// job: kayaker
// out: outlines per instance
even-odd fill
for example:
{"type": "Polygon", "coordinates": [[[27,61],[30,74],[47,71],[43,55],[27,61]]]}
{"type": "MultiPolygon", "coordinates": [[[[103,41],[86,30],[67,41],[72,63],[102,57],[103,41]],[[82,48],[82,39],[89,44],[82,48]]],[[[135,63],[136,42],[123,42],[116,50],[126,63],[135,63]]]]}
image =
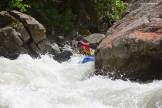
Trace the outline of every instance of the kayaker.
{"type": "Polygon", "coordinates": [[[80,53],[85,54],[89,56],[92,56],[92,54],[90,50],[90,45],[87,43],[80,41],[78,43],[78,51],[79,49],[80,53]]]}

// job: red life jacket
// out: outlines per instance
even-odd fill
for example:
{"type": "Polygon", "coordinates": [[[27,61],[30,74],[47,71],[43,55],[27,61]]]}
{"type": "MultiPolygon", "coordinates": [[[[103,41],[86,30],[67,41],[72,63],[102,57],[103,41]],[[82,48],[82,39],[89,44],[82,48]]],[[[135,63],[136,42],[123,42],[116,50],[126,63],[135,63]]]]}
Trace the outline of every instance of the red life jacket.
{"type": "Polygon", "coordinates": [[[88,43],[81,42],[81,46],[82,46],[84,51],[86,54],[91,56],[92,55],[90,49],[90,47],[88,43]]]}

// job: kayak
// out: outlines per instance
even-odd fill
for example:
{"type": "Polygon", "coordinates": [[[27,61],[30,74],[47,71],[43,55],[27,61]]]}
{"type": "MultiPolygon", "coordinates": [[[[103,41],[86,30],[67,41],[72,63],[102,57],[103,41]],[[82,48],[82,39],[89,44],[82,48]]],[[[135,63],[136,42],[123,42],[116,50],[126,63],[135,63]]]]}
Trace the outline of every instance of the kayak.
{"type": "Polygon", "coordinates": [[[89,62],[95,61],[95,57],[93,56],[89,56],[85,57],[81,63],[83,64],[89,62]]]}

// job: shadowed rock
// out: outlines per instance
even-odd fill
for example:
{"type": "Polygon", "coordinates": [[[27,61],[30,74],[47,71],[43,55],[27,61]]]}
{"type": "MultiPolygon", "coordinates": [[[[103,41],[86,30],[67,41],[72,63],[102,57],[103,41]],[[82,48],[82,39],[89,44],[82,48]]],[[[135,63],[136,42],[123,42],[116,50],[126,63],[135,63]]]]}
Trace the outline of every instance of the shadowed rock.
{"type": "Polygon", "coordinates": [[[109,75],[111,78],[116,79],[120,78],[125,80],[129,79],[133,81],[140,81],[144,82],[151,81],[155,79],[160,80],[158,79],[162,79],[162,59],[161,51],[160,42],[162,39],[162,9],[161,0],[148,0],[142,1],[144,0],[138,0],[131,4],[130,5],[126,11],[127,13],[123,19],[115,23],[107,32],[106,38],[104,39],[103,40],[97,48],[95,55],[96,59],[95,63],[96,71],[97,69],[96,74],[107,75],[109,75]]]}
{"type": "Polygon", "coordinates": [[[23,43],[19,37],[20,34],[17,32],[16,31],[16,30],[10,27],[8,27],[0,29],[0,56],[3,56],[8,58],[13,59],[17,58],[19,55],[20,54],[24,52],[25,52],[27,51],[20,46],[23,44],[23,43]]]}
{"type": "Polygon", "coordinates": [[[35,43],[37,43],[46,38],[46,31],[45,27],[32,17],[28,15],[22,13],[14,10],[14,11],[11,12],[11,13],[13,16],[21,21],[27,29],[35,43]]]}
{"type": "Polygon", "coordinates": [[[39,57],[40,54],[44,54],[49,53],[54,55],[58,53],[46,36],[46,30],[43,25],[30,16],[17,11],[13,11],[9,13],[4,11],[3,11],[1,12],[0,13],[0,56],[7,57],[5,58],[15,59],[21,54],[28,54],[33,57],[39,57]]]}
{"type": "Polygon", "coordinates": [[[89,43],[91,48],[96,49],[99,44],[102,40],[104,37],[105,39],[105,35],[103,34],[97,33],[93,33],[95,34],[92,34],[84,38],[87,42],[88,40],[88,44],[89,43]]]}
{"type": "Polygon", "coordinates": [[[2,11],[1,13],[0,11],[0,28],[9,27],[11,27],[21,34],[19,36],[23,42],[27,42],[28,41],[30,37],[27,31],[24,26],[20,21],[16,19],[11,15],[7,12],[6,11],[2,11]]]}

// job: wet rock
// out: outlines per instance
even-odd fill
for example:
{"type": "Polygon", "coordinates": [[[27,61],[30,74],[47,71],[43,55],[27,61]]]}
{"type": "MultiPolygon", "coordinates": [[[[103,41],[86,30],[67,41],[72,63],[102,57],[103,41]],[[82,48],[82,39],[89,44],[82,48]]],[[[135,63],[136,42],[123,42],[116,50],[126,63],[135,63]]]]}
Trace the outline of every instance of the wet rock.
{"type": "Polygon", "coordinates": [[[59,47],[56,43],[52,43],[46,38],[44,39],[40,42],[37,44],[39,49],[40,49],[41,54],[47,54],[47,53],[55,55],[59,53],[60,53],[60,51],[59,47]]]}
{"type": "Polygon", "coordinates": [[[56,43],[52,43],[51,45],[54,52],[54,54],[56,54],[60,53],[60,49],[58,45],[56,43]]]}
{"type": "Polygon", "coordinates": [[[8,58],[13,59],[19,56],[19,54],[23,53],[21,52],[26,52],[21,46],[23,42],[21,40],[19,37],[20,34],[19,33],[15,31],[16,30],[10,27],[6,27],[1,29],[0,30],[0,56],[3,56],[8,58]],[[22,49],[24,50],[19,50],[22,49]]]}
{"type": "Polygon", "coordinates": [[[11,24],[13,20],[9,14],[5,11],[1,11],[0,14],[0,20],[1,24],[0,22],[0,28],[6,27],[6,26],[11,24]]]}
{"type": "Polygon", "coordinates": [[[68,51],[64,51],[60,53],[55,56],[54,57],[55,60],[59,62],[61,62],[68,61],[71,57],[73,55],[72,52],[68,51]]]}
{"type": "Polygon", "coordinates": [[[123,19],[117,22],[107,31],[106,38],[102,40],[102,41],[97,48],[95,55],[96,59],[95,64],[96,70],[96,74],[107,75],[114,79],[121,79],[126,80],[128,79],[132,81],[138,81],[145,82],[154,80],[158,80],[162,79],[162,62],[161,58],[162,56],[160,52],[161,52],[160,42],[162,38],[162,22],[161,18],[162,8],[161,1],[148,0],[142,1],[144,0],[137,0],[139,1],[134,1],[134,3],[130,5],[126,11],[127,11],[127,13],[123,19]]]}
{"type": "Polygon", "coordinates": [[[93,33],[95,34],[92,34],[84,38],[90,45],[91,48],[96,49],[99,44],[102,40],[104,37],[105,39],[105,35],[103,34],[97,33],[93,33]]]}
{"type": "Polygon", "coordinates": [[[39,51],[43,54],[48,53],[46,52],[50,52],[51,48],[52,49],[50,41],[46,38],[44,39],[37,44],[39,49],[41,50],[39,51]]]}
{"type": "Polygon", "coordinates": [[[29,46],[29,48],[33,51],[29,53],[32,57],[39,57],[39,54],[41,54],[40,50],[37,45],[34,41],[32,41],[29,46]]]}
{"type": "Polygon", "coordinates": [[[49,40],[46,36],[46,30],[43,25],[30,16],[17,11],[13,11],[9,13],[4,11],[0,12],[0,56],[6,57],[11,59],[15,59],[21,54],[28,54],[33,57],[36,58],[36,57],[40,57],[40,54],[45,54],[47,53],[55,55],[55,54],[59,53],[53,46],[49,40]]]}
{"type": "Polygon", "coordinates": [[[65,36],[57,36],[55,42],[56,40],[56,42],[59,46],[63,47],[66,41],[67,40],[63,37],[65,36]]]}
{"type": "Polygon", "coordinates": [[[46,38],[46,31],[45,27],[32,17],[29,15],[24,14],[20,12],[14,10],[14,11],[11,12],[11,13],[13,16],[21,21],[28,31],[35,43],[37,43],[46,38]]]}
{"type": "Polygon", "coordinates": [[[0,11],[0,28],[9,27],[11,27],[21,34],[20,36],[19,34],[19,36],[23,42],[27,42],[28,41],[30,37],[27,31],[24,26],[20,21],[16,19],[11,15],[7,12],[6,11],[2,11],[1,13],[0,11]]]}

